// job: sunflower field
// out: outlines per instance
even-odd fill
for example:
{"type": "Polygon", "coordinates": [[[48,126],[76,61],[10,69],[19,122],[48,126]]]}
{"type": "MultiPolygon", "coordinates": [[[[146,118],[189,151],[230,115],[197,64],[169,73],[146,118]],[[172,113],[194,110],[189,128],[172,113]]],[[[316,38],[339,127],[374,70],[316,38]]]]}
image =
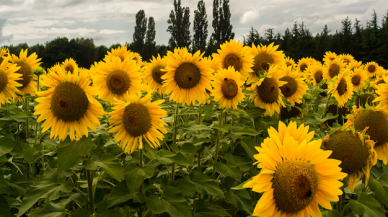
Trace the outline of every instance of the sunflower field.
{"type": "Polygon", "coordinates": [[[88,69],[82,68],[71,58],[46,69],[40,67],[41,62],[36,54],[27,55],[26,49],[17,56],[2,48],[0,55],[0,217],[22,216],[35,217],[134,217],[195,217],[220,216],[241,217],[252,216],[307,217],[311,216],[342,217],[386,217],[388,202],[388,71],[374,62],[361,63],[350,55],[327,52],[322,61],[307,57],[296,62],[287,56],[275,44],[245,46],[238,41],[231,40],[221,45],[217,52],[208,57],[199,51],[193,54],[186,48],[177,48],[163,56],[154,57],[150,62],[144,62],[139,54],[132,52],[125,46],[110,50],[102,61],[96,62],[88,69]]]}

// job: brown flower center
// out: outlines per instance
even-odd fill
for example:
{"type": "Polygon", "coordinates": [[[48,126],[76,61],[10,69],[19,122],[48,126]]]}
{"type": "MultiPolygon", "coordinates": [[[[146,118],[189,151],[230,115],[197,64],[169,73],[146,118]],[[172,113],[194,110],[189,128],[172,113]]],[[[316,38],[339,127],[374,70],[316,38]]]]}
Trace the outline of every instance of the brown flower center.
{"type": "Polygon", "coordinates": [[[79,86],[73,83],[69,82],[65,82],[58,85],[55,89],[51,99],[51,110],[54,116],[63,121],[67,122],[71,122],[76,121],[83,117],[87,111],[89,102],[84,90],[79,86]]]}
{"type": "Polygon", "coordinates": [[[0,70],[0,93],[2,93],[6,87],[8,83],[8,77],[6,73],[2,70],[0,70]]]}
{"type": "Polygon", "coordinates": [[[70,64],[69,64],[65,67],[65,71],[70,72],[72,75],[74,71],[74,70],[73,66],[70,64]]]}
{"type": "Polygon", "coordinates": [[[361,81],[361,76],[359,75],[356,75],[352,76],[351,80],[353,85],[356,87],[359,85],[360,85],[361,81]]]}
{"type": "Polygon", "coordinates": [[[269,104],[273,103],[277,101],[279,96],[279,88],[277,80],[274,78],[272,78],[266,77],[263,81],[260,86],[257,86],[257,90],[258,96],[263,102],[269,104]]]}
{"type": "Polygon", "coordinates": [[[124,71],[119,69],[117,69],[109,73],[106,79],[106,83],[107,87],[110,91],[111,92],[118,95],[121,95],[128,91],[129,88],[131,83],[129,75],[124,71]]]}
{"type": "Polygon", "coordinates": [[[160,84],[163,84],[163,79],[161,78],[166,72],[160,70],[165,68],[166,67],[159,65],[158,65],[153,68],[151,74],[152,72],[152,77],[154,81],[160,84]]]}
{"type": "Polygon", "coordinates": [[[280,87],[282,93],[286,98],[291,96],[297,91],[298,87],[298,85],[295,79],[289,76],[285,76],[281,78],[280,81],[284,81],[288,83],[280,87]]]}
{"type": "Polygon", "coordinates": [[[233,99],[237,94],[238,92],[238,88],[237,84],[234,80],[225,78],[221,86],[221,90],[225,98],[229,99],[233,99]]]}
{"type": "Polygon", "coordinates": [[[174,78],[178,86],[183,89],[190,89],[195,87],[199,83],[201,78],[201,74],[199,68],[195,65],[191,63],[184,63],[178,67],[175,73],[175,74],[174,78]]]}
{"type": "Polygon", "coordinates": [[[340,81],[340,83],[338,85],[337,90],[339,95],[341,96],[347,92],[347,83],[345,79],[346,78],[342,78],[340,81]]]}
{"type": "Polygon", "coordinates": [[[323,72],[320,70],[318,70],[318,71],[314,73],[314,78],[317,84],[319,84],[323,79],[323,72]]]}
{"type": "Polygon", "coordinates": [[[331,65],[330,63],[329,70],[329,74],[330,78],[333,78],[338,75],[340,70],[340,66],[338,64],[334,63],[332,63],[331,65]]]}
{"type": "Polygon", "coordinates": [[[19,80],[15,80],[19,83],[22,84],[22,87],[18,87],[18,89],[22,89],[26,87],[31,82],[32,76],[31,78],[32,72],[32,70],[30,66],[27,62],[23,61],[16,62],[17,66],[20,66],[20,68],[16,73],[22,74],[21,79],[19,80]]]}
{"type": "Polygon", "coordinates": [[[306,71],[304,70],[309,66],[305,63],[302,63],[300,66],[300,71],[302,72],[306,71]]]}
{"type": "Polygon", "coordinates": [[[360,106],[365,108],[366,102],[368,102],[368,105],[373,105],[373,101],[375,98],[376,97],[372,94],[363,94],[358,97],[357,98],[355,102],[355,106],[356,105],[358,109],[360,106]]]}
{"type": "Polygon", "coordinates": [[[283,212],[289,214],[294,214],[302,210],[310,204],[315,196],[318,188],[318,184],[319,178],[314,166],[304,161],[294,160],[287,160],[279,164],[274,174],[273,182],[275,206],[283,212]]]}
{"type": "Polygon", "coordinates": [[[142,135],[148,132],[151,127],[151,117],[149,111],[146,106],[143,105],[139,103],[132,103],[125,107],[122,118],[122,122],[127,133],[134,137],[137,137],[142,135]]]}
{"type": "Polygon", "coordinates": [[[224,69],[226,69],[230,66],[233,66],[236,71],[240,71],[241,69],[243,64],[242,59],[238,56],[234,54],[230,54],[226,56],[224,62],[224,69]]]}
{"type": "Polygon", "coordinates": [[[255,56],[254,59],[254,65],[252,68],[253,71],[256,76],[259,76],[261,73],[262,75],[264,71],[268,71],[270,64],[274,64],[274,60],[271,55],[265,52],[264,53],[260,53],[255,56]]]}
{"type": "Polygon", "coordinates": [[[367,135],[369,135],[371,140],[375,141],[375,147],[385,144],[388,140],[388,123],[387,118],[383,112],[382,111],[362,110],[355,118],[354,122],[354,126],[356,131],[362,131],[367,127],[369,127],[367,131],[366,132],[367,135]]]}
{"type": "Polygon", "coordinates": [[[376,67],[373,65],[369,65],[367,70],[368,70],[369,73],[374,73],[376,71],[376,67]]]}

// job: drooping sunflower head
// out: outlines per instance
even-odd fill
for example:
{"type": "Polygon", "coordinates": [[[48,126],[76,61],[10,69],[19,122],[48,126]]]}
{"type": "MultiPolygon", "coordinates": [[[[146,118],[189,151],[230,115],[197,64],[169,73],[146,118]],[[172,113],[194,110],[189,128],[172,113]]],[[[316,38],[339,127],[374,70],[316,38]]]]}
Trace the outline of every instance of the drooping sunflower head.
{"type": "Polygon", "coordinates": [[[69,132],[71,141],[75,139],[76,135],[78,140],[84,135],[88,136],[88,128],[89,128],[95,131],[100,124],[98,118],[102,117],[104,113],[103,109],[100,103],[93,97],[99,88],[90,86],[90,81],[85,74],[74,73],[66,72],[63,68],[59,68],[56,73],[50,73],[42,79],[41,85],[48,87],[47,91],[42,91],[37,93],[39,97],[35,100],[39,103],[35,108],[35,112],[34,115],[40,115],[37,121],[40,122],[45,121],[42,125],[42,132],[46,132],[51,127],[50,138],[54,138],[59,137],[60,142],[61,141],[65,140],[69,132]]]}
{"type": "Polygon", "coordinates": [[[220,69],[216,75],[215,74],[216,78],[212,84],[214,88],[212,91],[212,95],[214,96],[214,100],[219,103],[219,108],[226,108],[227,110],[233,107],[233,109],[237,109],[237,104],[244,100],[245,96],[242,92],[242,87],[244,83],[240,78],[240,74],[236,72],[234,68],[230,66],[228,69],[220,69]]]}
{"type": "Polygon", "coordinates": [[[377,160],[377,155],[374,149],[374,142],[368,138],[370,137],[359,132],[355,132],[351,129],[338,129],[331,134],[325,137],[322,143],[322,150],[331,150],[332,152],[329,158],[336,159],[341,161],[340,168],[342,168],[342,172],[346,173],[350,176],[348,180],[347,186],[350,191],[354,191],[355,184],[360,180],[362,171],[366,177],[366,180],[369,180],[370,170],[372,166],[376,164],[377,160]]]}
{"type": "Polygon", "coordinates": [[[211,80],[214,80],[213,71],[207,63],[207,62],[201,59],[204,53],[200,54],[198,50],[194,55],[188,52],[187,49],[174,49],[174,52],[168,52],[168,57],[166,69],[167,72],[161,77],[164,81],[163,87],[166,87],[166,94],[171,94],[170,98],[178,103],[187,104],[187,105],[194,104],[197,100],[201,103],[207,100],[206,89],[211,90],[211,80]]]}
{"type": "Polygon", "coordinates": [[[278,80],[282,81],[287,82],[287,83],[280,87],[281,91],[281,92],[286,100],[293,106],[297,103],[301,103],[304,95],[308,89],[307,85],[303,80],[302,74],[298,73],[298,72],[291,69],[291,67],[288,67],[284,68],[284,76],[278,80]]]}
{"type": "Polygon", "coordinates": [[[339,107],[343,107],[346,102],[352,97],[353,91],[353,85],[351,81],[350,74],[350,70],[347,69],[339,74],[336,78],[335,76],[334,82],[329,83],[329,88],[332,92],[333,95],[337,101],[339,107]]]}
{"type": "Polygon", "coordinates": [[[374,141],[375,145],[374,147],[377,153],[377,157],[385,163],[383,164],[387,164],[388,156],[388,115],[387,111],[382,108],[372,107],[365,109],[361,107],[359,108],[353,105],[353,113],[347,116],[348,120],[346,126],[350,128],[353,127],[357,131],[362,131],[366,130],[366,134],[370,136],[370,139],[374,141]]]}
{"type": "Polygon", "coordinates": [[[113,57],[117,56],[118,57],[119,57],[121,61],[125,61],[123,60],[129,55],[130,51],[127,50],[127,46],[123,45],[115,49],[116,48],[112,48],[111,51],[108,51],[104,58],[104,61],[111,61],[113,57]]]}
{"type": "Polygon", "coordinates": [[[256,107],[262,108],[266,110],[265,114],[272,116],[275,112],[279,113],[280,109],[280,106],[285,106],[282,99],[283,95],[281,92],[280,87],[287,83],[283,81],[278,80],[283,77],[284,69],[275,65],[271,65],[266,76],[253,84],[250,88],[255,94],[252,94],[249,99],[254,102],[256,107]]]}
{"type": "MultiPolygon", "coordinates": [[[[367,79],[368,81],[368,76],[362,68],[355,68],[352,74],[351,75],[351,83],[353,84],[353,88],[355,92],[357,92],[361,90],[366,84],[367,79]]],[[[345,70],[350,70],[349,68],[345,70]]]]}
{"type": "Polygon", "coordinates": [[[322,64],[314,64],[309,67],[309,73],[310,73],[308,77],[312,84],[315,85],[319,84],[324,80],[323,73],[323,69],[322,64]]]}
{"type": "Polygon", "coordinates": [[[16,95],[15,93],[19,93],[19,92],[17,88],[22,86],[22,84],[18,83],[17,80],[19,80],[22,75],[23,74],[16,73],[16,71],[18,71],[20,67],[15,64],[13,64],[9,63],[9,57],[4,57],[4,59],[0,64],[0,106],[1,108],[1,104],[5,104],[9,102],[9,99],[13,99],[17,96],[16,95]]]}
{"type": "Polygon", "coordinates": [[[352,72],[356,69],[354,68],[362,68],[361,65],[362,67],[362,63],[363,62],[354,60],[350,62],[346,67],[348,69],[352,72]]]}
{"type": "Polygon", "coordinates": [[[321,144],[321,140],[309,142],[304,140],[300,143],[287,133],[283,140],[278,139],[265,139],[261,146],[256,148],[260,154],[254,156],[258,161],[258,166],[261,170],[260,174],[254,177],[243,186],[245,188],[253,188],[252,190],[256,192],[264,193],[258,202],[253,213],[254,216],[321,216],[318,204],[327,209],[332,209],[329,200],[338,201],[338,196],[343,192],[339,189],[343,184],[337,180],[346,177],[346,174],[341,172],[341,168],[337,166],[342,162],[337,160],[328,158],[332,152],[320,149],[321,144]],[[332,171],[329,173],[325,171],[332,171]]]}
{"type": "Polygon", "coordinates": [[[378,71],[378,67],[379,67],[377,63],[373,62],[370,62],[366,64],[364,68],[364,71],[365,69],[367,75],[370,77],[372,77],[376,75],[378,71]]]}
{"type": "Polygon", "coordinates": [[[167,64],[166,58],[161,58],[159,54],[157,58],[153,57],[153,58],[150,63],[147,64],[144,68],[144,72],[145,76],[144,79],[148,84],[148,85],[152,92],[156,92],[160,94],[164,94],[167,87],[163,87],[163,83],[164,81],[161,77],[167,72],[163,70],[166,68],[167,64]]]}
{"type": "Polygon", "coordinates": [[[333,52],[327,51],[327,53],[326,51],[323,59],[324,63],[328,63],[329,62],[337,59],[338,58],[337,54],[333,52]]]}
{"type": "Polygon", "coordinates": [[[167,116],[167,112],[159,106],[165,100],[160,100],[151,102],[151,94],[148,94],[142,98],[136,95],[131,95],[128,101],[126,102],[119,100],[115,100],[114,103],[113,111],[108,114],[110,115],[109,122],[111,123],[109,133],[117,133],[114,138],[115,142],[119,142],[124,152],[130,154],[138,149],[143,149],[143,139],[153,148],[161,147],[159,140],[163,139],[167,131],[164,126],[168,125],[160,119],[167,116]]]}
{"type": "Polygon", "coordinates": [[[360,95],[356,98],[355,103],[356,107],[358,108],[362,107],[365,108],[367,103],[370,106],[377,105],[377,102],[373,103],[374,99],[376,98],[374,94],[365,93],[360,95]]]}
{"type": "Polygon", "coordinates": [[[271,44],[267,46],[263,45],[259,45],[256,47],[252,42],[252,48],[249,48],[253,57],[253,64],[252,71],[254,71],[249,74],[249,78],[247,82],[247,83],[251,83],[256,81],[260,75],[264,74],[269,69],[270,65],[276,65],[280,66],[284,64],[285,64],[284,56],[283,51],[277,51],[279,45],[274,46],[274,43],[271,43],[271,44]]]}
{"type": "Polygon", "coordinates": [[[0,51],[0,64],[2,63],[7,56],[9,56],[9,49],[5,47],[2,47],[0,51]]]}
{"type": "Polygon", "coordinates": [[[354,57],[352,55],[348,54],[342,54],[338,56],[338,58],[341,62],[342,61],[347,65],[348,65],[352,62],[354,61],[354,57]]]}
{"type": "Polygon", "coordinates": [[[77,73],[78,69],[78,66],[76,62],[71,58],[68,59],[66,59],[63,63],[62,61],[61,67],[67,72],[68,72],[72,73],[70,74],[77,73]]]}
{"type": "Polygon", "coordinates": [[[36,89],[36,83],[33,76],[33,70],[37,68],[40,64],[41,59],[37,59],[37,57],[36,53],[34,53],[27,57],[27,50],[29,49],[23,50],[23,48],[20,52],[19,57],[13,54],[11,58],[8,59],[11,63],[15,64],[20,67],[16,72],[17,73],[23,75],[17,81],[18,83],[22,85],[23,86],[18,87],[18,89],[21,95],[29,94],[33,96],[35,95],[36,89]]]}
{"type": "Polygon", "coordinates": [[[125,58],[123,62],[119,57],[113,57],[111,61],[109,59],[105,62],[99,62],[93,69],[93,81],[95,86],[99,87],[98,95],[100,99],[113,103],[113,98],[116,98],[120,100],[127,100],[131,94],[132,95],[139,94],[142,87],[141,84],[141,73],[139,72],[140,68],[133,59],[125,58]]]}
{"type": "Polygon", "coordinates": [[[230,41],[220,45],[221,49],[217,49],[218,53],[213,54],[213,58],[220,64],[221,68],[227,69],[231,65],[237,72],[241,73],[241,81],[245,81],[253,70],[251,69],[253,65],[253,56],[249,48],[244,48],[244,44],[239,41],[237,42],[231,39],[230,41]]]}
{"type": "Polygon", "coordinates": [[[285,63],[287,67],[290,67],[290,65],[292,69],[295,70],[297,66],[297,65],[293,59],[289,57],[286,57],[285,59],[285,63]]]}
{"type": "Polygon", "coordinates": [[[345,64],[343,61],[340,61],[336,59],[334,59],[334,60],[326,62],[323,68],[323,75],[325,79],[334,79],[334,77],[339,75],[340,73],[344,71],[346,65],[345,64]]]}

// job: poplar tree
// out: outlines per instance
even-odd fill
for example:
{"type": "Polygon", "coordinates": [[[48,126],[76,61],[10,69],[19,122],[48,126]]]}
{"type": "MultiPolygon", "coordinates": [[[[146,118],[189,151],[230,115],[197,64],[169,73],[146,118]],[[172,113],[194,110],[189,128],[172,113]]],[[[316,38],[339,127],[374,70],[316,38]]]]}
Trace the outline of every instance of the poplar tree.
{"type": "Polygon", "coordinates": [[[149,17],[145,41],[145,45],[143,48],[143,56],[142,56],[144,61],[148,61],[153,58],[151,57],[153,56],[157,56],[155,37],[156,35],[155,26],[155,22],[153,17],[149,17]]]}
{"type": "Polygon", "coordinates": [[[134,28],[133,40],[133,44],[132,51],[137,52],[141,54],[147,29],[147,17],[146,19],[144,10],[139,10],[136,15],[136,24],[134,28]]]}
{"type": "Polygon", "coordinates": [[[233,32],[232,31],[233,27],[230,23],[231,13],[230,14],[229,4],[229,0],[213,0],[213,20],[212,24],[214,31],[212,34],[212,37],[217,47],[221,44],[234,38],[235,33],[233,32]]]}
{"type": "Polygon", "coordinates": [[[199,50],[202,52],[205,51],[206,47],[206,42],[208,35],[208,29],[207,31],[208,24],[205,3],[203,0],[200,0],[197,5],[197,10],[194,11],[194,18],[193,29],[194,33],[192,43],[192,52],[194,53],[199,50]]]}
{"type": "Polygon", "coordinates": [[[170,32],[171,36],[169,40],[169,46],[170,50],[172,50],[176,47],[185,47],[189,48],[190,44],[191,44],[190,33],[190,24],[191,26],[190,18],[190,14],[189,16],[190,11],[188,7],[182,7],[181,4],[181,0],[177,0],[179,1],[174,0],[174,10],[171,10],[169,17],[169,20],[167,21],[169,25],[166,32],[170,32]]]}

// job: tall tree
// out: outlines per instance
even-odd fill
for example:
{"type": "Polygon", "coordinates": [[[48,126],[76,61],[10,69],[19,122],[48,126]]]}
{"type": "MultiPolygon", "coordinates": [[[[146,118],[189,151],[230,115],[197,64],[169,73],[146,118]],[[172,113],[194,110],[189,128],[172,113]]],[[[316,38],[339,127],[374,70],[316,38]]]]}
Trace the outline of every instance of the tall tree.
{"type": "Polygon", "coordinates": [[[203,0],[200,0],[197,5],[197,10],[194,11],[194,18],[193,29],[194,33],[192,43],[192,51],[193,53],[199,50],[201,50],[201,52],[205,51],[206,47],[206,42],[208,35],[208,29],[207,31],[208,24],[205,3],[203,0]]]}
{"type": "Polygon", "coordinates": [[[190,24],[191,26],[190,18],[190,14],[189,16],[190,11],[188,7],[182,7],[181,4],[181,0],[175,1],[177,0],[174,0],[174,10],[171,10],[169,17],[169,20],[167,21],[169,25],[167,31],[168,32],[170,32],[171,36],[169,40],[169,46],[170,50],[172,50],[176,47],[185,47],[189,48],[190,44],[191,44],[190,33],[190,24]]]}
{"type": "Polygon", "coordinates": [[[231,13],[230,14],[229,4],[229,0],[213,0],[213,20],[212,24],[214,31],[212,34],[212,37],[217,47],[224,42],[234,38],[235,33],[233,32],[232,31],[233,27],[230,23],[231,13]]]}
{"type": "Polygon", "coordinates": [[[244,45],[248,46],[252,46],[252,42],[255,46],[257,46],[261,43],[262,39],[259,34],[257,30],[252,27],[251,26],[251,31],[250,29],[249,33],[245,39],[245,35],[244,38],[244,45]]]}
{"type": "Polygon", "coordinates": [[[146,33],[147,29],[147,17],[146,19],[144,10],[139,10],[136,15],[136,24],[134,28],[133,40],[134,44],[133,49],[132,51],[140,53],[142,56],[142,50],[144,43],[146,33]]]}
{"type": "Polygon", "coordinates": [[[351,21],[348,17],[340,22],[342,23],[341,34],[342,37],[341,42],[342,48],[340,52],[343,53],[350,53],[352,49],[352,23],[351,21]]]}
{"type": "Polygon", "coordinates": [[[145,44],[142,51],[143,55],[143,57],[142,55],[144,61],[148,61],[153,58],[152,57],[152,56],[156,56],[157,54],[155,38],[156,34],[155,26],[155,22],[153,17],[149,17],[148,22],[147,31],[146,33],[145,44]]]}
{"type": "Polygon", "coordinates": [[[275,34],[273,30],[274,30],[274,28],[270,28],[266,30],[265,34],[265,38],[267,42],[267,44],[269,44],[273,42],[274,42],[275,36],[274,38],[275,34]]]}

